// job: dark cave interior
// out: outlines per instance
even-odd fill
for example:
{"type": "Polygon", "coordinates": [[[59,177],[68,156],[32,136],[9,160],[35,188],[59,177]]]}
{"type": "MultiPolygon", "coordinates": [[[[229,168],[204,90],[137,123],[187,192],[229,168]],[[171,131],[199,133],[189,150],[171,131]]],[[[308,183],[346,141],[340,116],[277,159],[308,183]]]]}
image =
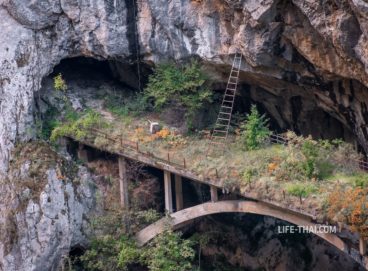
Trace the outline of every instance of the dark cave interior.
{"type": "MultiPolygon", "coordinates": [[[[349,142],[356,143],[350,127],[347,127],[329,113],[320,108],[315,101],[313,95],[307,95],[301,96],[297,94],[289,93],[284,97],[268,91],[261,87],[249,84],[246,80],[241,80],[238,89],[238,95],[235,100],[232,123],[235,128],[249,111],[252,104],[256,104],[259,111],[267,116],[271,130],[277,133],[282,133],[291,130],[301,135],[306,136],[310,135],[316,139],[332,139],[339,138],[349,142]]],[[[49,77],[52,78],[60,72],[68,83],[77,80],[84,87],[93,86],[102,82],[109,82],[132,92],[138,91],[138,85],[137,66],[133,64],[125,63],[113,60],[107,60],[101,61],[91,58],[79,57],[62,60],[49,77]]],[[[219,82],[213,82],[212,86],[215,93],[214,103],[208,105],[212,110],[220,105],[226,84],[219,82]]],[[[140,76],[143,88],[147,83],[149,75],[152,73],[152,67],[141,62],[140,69],[140,76]]],[[[206,125],[210,124],[210,120],[206,119],[206,125]]],[[[209,110],[205,108],[205,113],[209,110]]],[[[211,115],[211,119],[216,115],[211,115]]]]}

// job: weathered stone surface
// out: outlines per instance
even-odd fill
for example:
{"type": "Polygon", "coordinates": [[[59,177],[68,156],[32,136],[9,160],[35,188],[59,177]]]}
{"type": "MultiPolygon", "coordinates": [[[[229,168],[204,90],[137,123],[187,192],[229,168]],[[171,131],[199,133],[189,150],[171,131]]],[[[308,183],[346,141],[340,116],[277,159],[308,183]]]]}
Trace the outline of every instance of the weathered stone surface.
{"type": "Polygon", "coordinates": [[[74,246],[85,246],[88,241],[88,234],[90,230],[88,218],[95,206],[95,194],[92,182],[92,178],[85,168],[80,166],[74,180],[63,175],[58,162],[56,167],[51,165],[58,160],[50,161],[50,165],[46,165],[44,160],[39,166],[37,162],[26,159],[20,163],[19,167],[12,167],[7,180],[2,182],[0,188],[3,196],[0,200],[0,211],[1,215],[0,224],[0,270],[13,271],[25,270],[30,271],[35,270],[55,270],[61,263],[61,259],[69,254],[70,249],[74,246]],[[46,170],[44,175],[42,168],[46,170]]]}
{"type": "Polygon", "coordinates": [[[31,137],[33,95],[40,87],[41,80],[63,58],[81,55],[97,58],[135,59],[139,50],[143,61],[156,63],[169,58],[184,59],[190,56],[199,56],[207,64],[215,79],[221,81],[225,79],[221,71],[231,60],[228,55],[240,49],[245,58],[242,68],[241,82],[257,86],[270,92],[287,90],[293,96],[299,96],[300,90],[305,93],[313,92],[319,99],[317,105],[344,124],[346,128],[356,135],[360,145],[367,151],[366,104],[365,94],[368,83],[367,77],[368,57],[367,45],[368,5],[363,0],[345,1],[294,1],[286,3],[274,0],[260,1],[244,0],[233,6],[222,0],[191,1],[139,0],[114,1],[88,0],[33,1],[25,4],[19,0],[2,0],[0,8],[2,39],[0,45],[0,89],[1,93],[0,140],[0,172],[6,172],[9,153],[15,141],[31,137]],[[334,99],[337,95],[335,85],[345,85],[343,92],[346,97],[343,104],[334,99]]]}
{"type": "MultiPolygon", "coordinates": [[[[334,0],[330,1],[304,0],[283,1],[271,0],[241,0],[235,5],[230,5],[224,0],[205,0],[201,1],[179,0],[168,1],[164,0],[64,0],[54,1],[40,0],[27,2],[19,0],[0,0],[0,179],[4,179],[8,172],[10,153],[17,141],[26,140],[34,136],[33,126],[34,96],[41,86],[41,80],[65,57],[86,56],[102,59],[135,60],[139,51],[141,59],[150,64],[166,60],[170,58],[183,59],[193,56],[201,58],[215,81],[224,82],[231,60],[230,54],[240,49],[244,57],[240,82],[252,86],[251,98],[263,104],[273,118],[277,120],[280,127],[293,127],[294,122],[308,123],[308,114],[313,111],[316,123],[320,112],[325,112],[341,123],[367,152],[368,94],[368,3],[363,0],[334,0]]],[[[0,194],[10,205],[0,205],[0,223],[8,223],[8,228],[17,225],[21,228],[18,251],[11,252],[0,244],[0,258],[4,259],[3,270],[36,270],[42,262],[49,268],[67,247],[81,238],[78,232],[71,234],[72,229],[80,228],[81,203],[73,197],[66,199],[60,191],[72,193],[70,185],[58,183],[50,169],[46,187],[39,199],[30,202],[24,212],[18,214],[12,219],[7,219],[6,212],[11,206],[12,193],[5,185],[0,185],[0,194]],[[61,201],[51,207],[45,199],[49,194],[61,201]],[[61,212],[64,205],[75,206],[76,214],[61,212]],[[41,248],[50,253],[31,251],[28,247],[41,248]],[[32,238],[43,229],[47,229],[39,239],[32,238]],[[62,234],[57,238],[58,227],[62,228],[62,234]],[[61,236],[64,241],[52,242],[61,236]],[[58,214],[58,223],[52,224],[58,214]]],[[[20,195],[26,197],[29,191],[25,189],[20,195]]],[[[311,130],[314,126],[299,124],[311,130]]]]}

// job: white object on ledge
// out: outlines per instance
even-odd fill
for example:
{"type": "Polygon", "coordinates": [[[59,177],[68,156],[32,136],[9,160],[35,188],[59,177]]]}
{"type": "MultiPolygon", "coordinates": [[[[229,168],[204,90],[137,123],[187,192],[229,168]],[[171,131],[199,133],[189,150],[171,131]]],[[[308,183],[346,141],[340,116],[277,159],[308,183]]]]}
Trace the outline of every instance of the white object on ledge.
{"type": "Polygon", "coordinates": [[[155,134],[160,131],[160,126],[158,122],[153,122],[149,120],[148,120],[150,124],[150,132],[151,134],[155,134]]]}

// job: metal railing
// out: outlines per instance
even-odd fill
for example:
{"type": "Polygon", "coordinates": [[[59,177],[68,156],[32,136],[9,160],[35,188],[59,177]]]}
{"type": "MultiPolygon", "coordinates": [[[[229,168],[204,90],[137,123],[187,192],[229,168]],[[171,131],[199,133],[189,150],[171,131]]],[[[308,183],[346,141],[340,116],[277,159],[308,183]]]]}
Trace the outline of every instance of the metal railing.
{"type": "Polygon", "coordinates": [[[285,137],[281,135],[277,134],[271,134],[269,138],[269,140],[271,143],[278,144],[287,145],[288,143],[288,139],[285,137]]]}
{"type": "Polygon", "coordinates": [[[97,134],[102,137],[108,140],[117,144],[122,148],[128,149],[132,151],[134,151],[148,158],[153,159],[176,167],[180,167],[182,169],[187,169],[187,162],[185,158],[180,159],[180,161],[174,159],[172,153],[168,152],[166,158],[164,158],[160,157],[149,151],[144,151],[142,147],[140,145],[138,141],[133,141],[121,138],[116,138],[105,132],[95,128],[90,128],[90,132],[97,134]]]}
{"type": "MultiPolygon", "coordinates": [[[[138,141],[133,141],[125,139],[122,137],[118,138],[114,137],[107,133],[96,128],[90,128],[91,133],[96,134],[108,140],[117,144],[122,148],[128,149],[134,151],[147,158],[154,159],[160,162],[182,169],[188,169],[187,164],[185,157],[178,159],[172,153],[168,152],[167,153],[165,158],[156,155],[152,152],[143,150],[138,141]]],[[[368,161],[361,159],[357,159],[347,158],[345,162],[347,163],[351,163],[352,166],[365,172],[368,172],[368,161]]],[[[271,134],[269,140],[270,143],[275,144],[288,145],[289,141],[286,137],[280,134],[271,134]]],[[[219,178],[219,174],[217,168],[213,169],[216,174],[216,178],[219,178]]]]}

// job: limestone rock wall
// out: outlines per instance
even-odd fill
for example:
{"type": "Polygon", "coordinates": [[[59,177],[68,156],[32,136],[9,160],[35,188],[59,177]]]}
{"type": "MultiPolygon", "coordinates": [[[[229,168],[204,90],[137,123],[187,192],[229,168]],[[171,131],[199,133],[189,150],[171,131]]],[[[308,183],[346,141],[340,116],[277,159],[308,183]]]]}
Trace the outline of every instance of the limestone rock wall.
{"type": "Polygon", "coordinates": [[[74,246],[86,246],[88,242],[88,237],[91,231],[89,222],[96,207],[95,188],[92,177],[84,167],[77,167],[55,153],[47,146],[37,143],[29,143],[22,147],[18,147],[14,155],[17,159],[11,162],[9,173],[5,180],[1,180],[0,185],[2,196],[0,200],[0,270],[7,271],[58,270],[64,256],[68,256],[70,249],[74,246]]]}
{"type": "MultiPolygon", "coordinates": [[[[368,135],[366,126],[368,122],[368,48],[368,3],[364,0],[294,0],[290,1],[276,0],[255,1],[251,0],[227,1],[221,0],[70,0],[48,1],[0,0],[0,181],[10,178],[9,162],[12,158],[11,152],[16,142],[23,141],[33,137],[34,97],[41,86],[41,80],[64,58],[79,56],[126,61],[140,60],[153,64],[172,58],[184,60],[193,56],[201,59],[215,80],[221,82],[225,81],[231,60],[230,54],[240,49],[244,57],[240,82],[253,86],[252,95],[257,101],[257,89],[265,90],[285,103],[276,106],[270,102],[265,105],[274,118],[287,123],[294,120],[294,111],[302,110],[311,103],[303,103],[303,97],[310,97],[318,107],[338,120],[354,134],[362,147],[368,152],[368,135]],[[293,97],[302,97],[297,105],[293,104],[293,97]]],[[[9,219],[7,214],[16,205],[12,188],[4,184],[0,185],[0,225],[8,229],[18,226],[16,244],[10,239],[11,235],[1,235],[0,258],[4,259],[1,267],[5,270],[47,270],[52,268],[62,253],[74,243],[82,242],[83,214],[88,211],[90,202],[87,188],[75,188],[69,183],[59,183],[55,170],[51,168],[44,179],[45,185],[40,194],[9,219]],[[78,189],[83,189],[81,199],[76,195],[78,189]]]]}
{"type": "Polygon", "coordinates": [[[231,62],[230,54],[240,49],[244,56],[241,80],[271,92],[290,92],[294,95],[293,91],[308,93],[314,96],[319,106],[340,121],[353,132],[364,149],[368,151],[366,126],[367,112],[366,96],[368,60],[367,42],[368,4],[362,0],[298,1],[285,1],[277,0],[257,1],[243,0],[239,1],[209,0],[196,1],[186,0],[108,0],[66,0],[52,1],[42,0],[27,2],[20,0],[0,0],[0,26],[2,30],[0,51],[0,172],[6,173],[10,151],[16,141],[32,137],[32,123],[33,95],[40,87],[41,80],[63,58],[85,55],[101,59],[133,60],[139,58],[149,63],[156,63],[169,58],[184,59],[195,55],[208,64],[208,69],[219,82],[225,80],[227,67],[231,62]]]}

